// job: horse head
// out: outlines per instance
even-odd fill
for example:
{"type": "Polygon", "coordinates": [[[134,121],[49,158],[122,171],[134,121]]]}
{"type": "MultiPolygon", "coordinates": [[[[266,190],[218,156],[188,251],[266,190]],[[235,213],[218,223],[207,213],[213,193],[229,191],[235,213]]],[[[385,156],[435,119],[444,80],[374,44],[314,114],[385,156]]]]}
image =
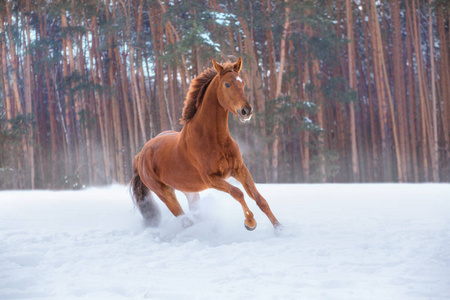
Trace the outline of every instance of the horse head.
{"type": "Polygon", "coordinates": [[[225,67],[214,60],[212,60],[214,68],[217,72],[219,76],[219,82],[217,92],[218,100],[221,106],[239,117],[240,121],[244,123],[249,122],[252,116],[253,110],[252,106],[250,105],[244,92],[244,83],[239,74],[242,67],[242,60],[240,57],[237,62],[231,65],[231,67],[225,67]]]}

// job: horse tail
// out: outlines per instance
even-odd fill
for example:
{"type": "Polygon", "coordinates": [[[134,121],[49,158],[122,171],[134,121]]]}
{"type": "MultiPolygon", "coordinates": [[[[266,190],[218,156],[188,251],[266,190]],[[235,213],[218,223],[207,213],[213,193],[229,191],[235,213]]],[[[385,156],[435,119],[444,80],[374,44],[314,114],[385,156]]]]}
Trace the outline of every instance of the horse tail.
{"type": "Polygon", "coordinates": [[[132,196],[134,202],[137,206],[140,212],[144,219],[145,225],[154,227],[158,225],[160,221],[160,210],[153,197],[150,190],[145,185],[141,179],[139,173],[138,168],[138,164],[140,156],[140,153],[136,155],[133,164],[133,175],[130,184],[130,188],[132,196]]]}

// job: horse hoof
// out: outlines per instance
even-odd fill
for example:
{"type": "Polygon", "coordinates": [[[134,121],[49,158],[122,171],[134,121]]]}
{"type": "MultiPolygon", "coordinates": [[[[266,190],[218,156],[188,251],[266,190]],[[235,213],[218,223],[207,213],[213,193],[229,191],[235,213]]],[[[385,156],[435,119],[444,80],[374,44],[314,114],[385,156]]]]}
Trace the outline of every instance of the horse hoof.
{"type": "Polygon", "coordinates": [[[244,222],[244,225],[247,230],[252,231],[256,228],[257,224],[255,220],[254,219],[250,220],[246,219],[244,222]]]}
{"type": "Polygon", "coordinates": [[[274,228],[276,232],[280,232],[284,231],[284,226],[280,223],[276,223],[278,224],[274,225],[274,228]]]}
{"type": "Polygon", "coordinates": [[[190,219],[187,217],[182,217],[181,220],[182,225],[185,229],[190,227],[194,225],[194,222],[190,219]]]}

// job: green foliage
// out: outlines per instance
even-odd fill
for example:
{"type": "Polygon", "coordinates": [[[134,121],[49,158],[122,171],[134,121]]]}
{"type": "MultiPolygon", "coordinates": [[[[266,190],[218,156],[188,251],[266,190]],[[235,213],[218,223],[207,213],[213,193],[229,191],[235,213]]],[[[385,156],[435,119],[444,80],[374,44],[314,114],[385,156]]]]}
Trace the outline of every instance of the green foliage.
{"type": "Polygon", "coordinates": [[[293,43],[299,48],[301,52],[305,54],[306,59],[310,61],[316,58],[320,60],[324,64],[331,68],[339,63],[339,56],[342,52],[342,48],[346,46],[347,42],[345,39],[338,36],[335,29],[337,21],[329,4],[328,1],[293,1],[291,4],[291,14],[290,19],[292,23],[297,23],[306,25],[311,28],[311,33],[304,30],[294,30],[290,36],[293,43]]]}
{"type": "Polygon", "coordinates": [[[436,10],[442,10],[448,12],[450,11],[450,1],[446,0],[434,0],[434,1],[433,5],[436,10]]]}
{"type": "Polygon", "coordinates": [[[197,56],[203,59],[205,58],[216,57],[223,52],[222,49],[227,46],[223,41],[223,37],[226,36],[226,27],[229,26],[239,24],[236,15],[228,12],[219,13],[211,10],[207,4],[202,2],[187,2],[183,1],[176,4],[178,5],[169,5],[166,13],[163,22],[170,20],[179,30],[181,41],[171,44],[165,45],[165,50],[164,61],[171,63],[177,63],[181,59],[175,55],[184,55],[187,57],[193,56],[193,48],[198,51],[197,56]]]}
{"type": "Polygon", "coordinates": [[[330,67],[335,65],[339,62],[340,48],[345,45],[346,41],[344,39],[338,38],[335,32],[330,30],[328,31],[322,32],[320,36],[312,36],[308,41],[308,47],[309,53],[313,55],[330,67]]]}
{"type": "Polygon", "coordinates": [[[292,133],[297,133],[301,131],[308,131],[314,133],[319,133],[323,131],[321,127],[317,125],[307,117],[302,115],[305,113],[308,115],[314,115],[316,112],[316,104],[308,101],[291,101],[290,96],[281,96],[283,97],[276,98],[268,102],[267,111],[270,112],[266,117],[266,125],[269,131],[269,135],[276,123],[276,121],[279,125],[289,127],[292,133]]]}
{"type": "Polygon", "coordinates": [[[83,109],[78,114],[80,125],[89,129],[93,128],[98,121],[96,117],[91,111],[83,109]]]}
{"type": "Polygon", "coordinates": [[[336,101],[342,104],[353,102],[356,102],[358,98],[358,94],[348,83],[346,79],[342,77],[337,76],[328,79],[325,84],[321,86],[321,90],[326,100],[325,103],[336,101]]]}
{"type": "MultiPolygon", "coordinates": [[[[0,114],[0,122],[2,125],[0,128],[0,189],[3,187],[8,185],[14,177],[17,170],[14,169],[14,162],[17,158],[17,148],[20,148],[23,140],[28,138],[28,133],[33,129],[34,119],[31,114],[25,115],[20,115],[13,119],[7,120],[4,114],[0,114]]],[[[0,112],[4,109],[0,106],[0,112]]]]}
{"type": "Polygon", "coordinates": [[[7,122],[2,121],[2,123],[9,123],[10,127],[9,129],[5,126],[2,127],[2,133],[1,131],[2,138],[8,139],[12,143],[19,142],[22,137],[27,135],[33,128],[35,124],[34,116],[30,114],[23,114],[11,119],[7,120],[7,122]]]}
{"type": "Polygon", "coordinates": [[[63,83],[63,88],[68,87],[69,93],[69,97],[74,98],[74,97],[78,92],[87,91],[97,91],[102,94],[105,89],[102,85],[98,84],[95,84],[89,77],[81,75],[78,71],[74,71],[71,75],[66,77],[63,83]]]}

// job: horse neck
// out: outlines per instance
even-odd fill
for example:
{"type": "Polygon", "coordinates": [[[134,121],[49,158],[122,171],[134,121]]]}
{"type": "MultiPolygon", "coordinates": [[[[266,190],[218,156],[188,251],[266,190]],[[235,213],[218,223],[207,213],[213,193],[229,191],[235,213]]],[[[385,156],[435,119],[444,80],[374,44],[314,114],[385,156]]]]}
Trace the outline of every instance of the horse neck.
{"type": "Polygon", "coordinates": [[[225,140],[229,137],[228,120],[228,110],[227,110],[221,106],[218,100],[217,90],[218,86],[218,77],[216,76],[209,85],[205,93],[202,103],[193,119],[186,125],[194,130],[194,132],[200,132],[208,136],[217,138],[219,142],[225,140]]]}

